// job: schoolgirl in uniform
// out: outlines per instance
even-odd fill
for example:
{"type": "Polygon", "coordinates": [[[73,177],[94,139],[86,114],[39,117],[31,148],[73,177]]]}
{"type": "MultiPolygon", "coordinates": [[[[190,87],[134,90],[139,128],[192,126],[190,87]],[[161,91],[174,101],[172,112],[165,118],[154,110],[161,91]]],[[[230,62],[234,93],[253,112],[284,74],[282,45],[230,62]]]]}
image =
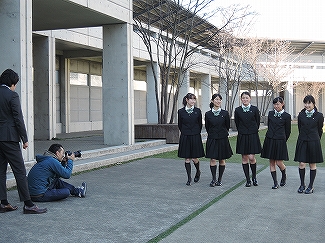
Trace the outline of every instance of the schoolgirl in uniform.
{"type": "Polygon", "coordinates": [[[236,108],[234,114],[235,122],[237,129],[238,133],[236,147],[236,153],[242,155],[242,165],[243,169],[246,179],[246,187],[250,187],[252,182],[254,186],[259,186],[256,177],[256,161],[255,154],[259,154],[261,151],[261,145],[258,133],[258,131],[260,124],[260,113],[257,107],[250,104],[251,97],[249,92],[242,92],[241,97],[242,105],[236,108]],[[249,163],[252,173],[252,181],[251,183],[249,172],[249,163]]]}
{"type": "Polygon", "coordinates": [[[205,127],[208,134],[206,145],[206,158],[210,158],[210,168],[212,176],[212,180],[210,184],[211,187],[218,186],[222,186],[222,178],[225,168],[226,163],[225,161],[233,155],[232,150],[228,139],[230,124],[230,119],[228,111],[221,109],[222,96],[219,94],[213,94],[210,105],[210,110],[205,113],[205,127]],[[216,179],[217,159],[219,162],[218,179],[216,179]]]}
{"type": "Polygon", "coordinates": [[[276,97],[273,101],[274,110],[268,112],[268,128],[263,145],[261,153],[261,157],[269,159],[270,165],[270,172],[274,183],[273,184],[272,189],[277,189],[279,186],[277,179],[276,170],[276,166],[279,167],[282,174],[282,177],[280,182],[280,186],[284,186],[286,183],[286,168],[283,162],[285,160],[289,160],[287,146],[286,142],[290,136],[291,130],[291,115],[284,111],[284,101],[282,97],[276,97]]]}
{"type": "Polygon", "coordinates": [[[303,100],[305,108],[301,110],[298,116],[298,127],[299,133],[297,141],[296,146],[294,161],[299,162],[299,166],[300,186],[298,189],[298,193],[310,194],[314,192],[313,184],[316,176],[316,163],[323,163],[323,158],[321,145],[320,140],[322,136],[323,130],[323,126],[324,118],[323,114],[318,111],[315,105],[315,98],[311,95],[307,95],[303,100]],[[310,181],[308,186],[306,190],[305,183],[305,171],[306,163],[309,163],[310,171],[310,181]]]}
{"type": "Polygon", "coordinates": [[[196,173],[194,178],[194,182],[198,182],[200,178],[201,173],[198,158],[204,157],[204,150],[202,142],[201,134],[202,124],[202,114],[200,109],[194,106],[196,102],[196,97],[193,93],[188,93],[183,99],[183,103],[184,107],[178,110],[178,126],[181,134],[180,135],[178,153],[178,157],[185,158],[185,166],[187,174],[188,179],[186,185],[190,186],[192,181],[191,172],[191,162],[192,160],[196,169],[196,173]]]}

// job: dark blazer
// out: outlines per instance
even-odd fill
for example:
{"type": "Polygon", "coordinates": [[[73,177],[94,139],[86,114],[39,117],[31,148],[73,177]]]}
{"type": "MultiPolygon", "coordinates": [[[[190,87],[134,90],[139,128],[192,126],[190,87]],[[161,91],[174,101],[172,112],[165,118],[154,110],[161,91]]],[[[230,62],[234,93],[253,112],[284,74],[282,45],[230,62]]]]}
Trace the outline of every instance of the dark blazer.
{"type": "Polygon", "coordinates": [[[0,85],[0,132],[1,136],[0,137],[0,141],[20,142],[22,140],[23,144],[24,143],[28,142],[27,134],[23,118],[19,97],[17,93],[9,89],[8,87],[0,85]]]}
{"type": "Polygon", "coordinates": [[[301,110],[301,111],[298,115],[298,127],[299,133],[298,140],[309,141],[320,140],[322,136],[323,132],[323,127],[324,117],[322,113],[318,112],[316,108],[315,107],[315,111],[311,118],[307,118],[305,111],[305,109],[301,110]]]}
{"type": "Polygon", "coordinates": [[[205,113],[205,127],[208,134],[208,138],[215,139],[219,139],[227,137],[229,134],[230,123],[230,119],[228,111],[224,110],[221,110],[218,116],[215,116],[211,110],[210,110],[205,113]]]}
{"type": "Polygon", "coordinates": [[[241,106],[240,106],[236,108],[234,113],[235,123],[239,134],[251,134],[258,133],[258,131],[260,124],[260,113],[257,107],[252,105],[251,104],[249,112],[243,112],[243,110],[241,106]]]}
{"type": "Polygon", "coordinates": [[[202,129],[202,114],[200,109],[196,107],[194,107],[193,113],[189,114],[185,111],[185,107],[184,107],[178,110],[178,126],[180,131],[182,135],[193,135],[200,134],[202,129]]]}
{"type": "Polygon", "coordinates": [[[274,110],[273,110],[268,113],[268,129],[266,135],[266,137],[273,139],[284,139],[287,141],[291,133],[291,115],[286,112],[282,112],[281,117],[275,117],[274,114],[274,110]]]}

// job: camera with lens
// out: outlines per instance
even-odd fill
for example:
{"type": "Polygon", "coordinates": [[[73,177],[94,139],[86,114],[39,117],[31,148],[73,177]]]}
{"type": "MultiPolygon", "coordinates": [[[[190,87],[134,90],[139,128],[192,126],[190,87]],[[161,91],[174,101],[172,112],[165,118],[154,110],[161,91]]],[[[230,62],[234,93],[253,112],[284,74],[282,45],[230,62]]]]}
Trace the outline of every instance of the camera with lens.
{"type": "Polygon", "coordinates": [[[68,151],[65,152],[66,156],[67,158],[67,156],[71,156],[72,154],[73,153],[76,158],[79,157],[81,157],[82,153],[81,155],[81,150],[79,150],[74,152],[68,151]]]}

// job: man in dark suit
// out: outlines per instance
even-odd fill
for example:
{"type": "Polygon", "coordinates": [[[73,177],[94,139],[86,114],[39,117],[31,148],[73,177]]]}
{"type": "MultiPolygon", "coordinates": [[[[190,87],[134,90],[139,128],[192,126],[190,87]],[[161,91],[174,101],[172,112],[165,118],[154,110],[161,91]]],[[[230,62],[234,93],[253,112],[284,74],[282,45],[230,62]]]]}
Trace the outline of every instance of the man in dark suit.
{"type": "Polygon", "coordinates": [[[11,69],[7,69],[0,75],[0,198],[1,202],[0,207],[0,213],[16,210],[19,207],[9,204],[7,197],[6,181],[7,165],[9,162],[15,177],[20,200],[24,202],[23,214],[37,214],[44,213],[48,210],[46,208],[42,209],[37,207],[31,200],[28,188],[26,173],[26,169],[24,163],[20,146],[20,140],[23,144],[22,146],[25,150],[28,146],[28,140],[19,98],[19,95],[14,91],[19,80],[18,74],[11,69]]]}

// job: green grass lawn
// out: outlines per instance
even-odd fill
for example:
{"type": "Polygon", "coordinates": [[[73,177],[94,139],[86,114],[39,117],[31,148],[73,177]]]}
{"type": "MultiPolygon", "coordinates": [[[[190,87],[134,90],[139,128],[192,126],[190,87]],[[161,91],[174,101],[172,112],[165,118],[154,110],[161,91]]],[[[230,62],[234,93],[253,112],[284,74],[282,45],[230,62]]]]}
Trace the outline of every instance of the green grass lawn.
{"type": "MultiPolygon", "coordinates": [[[[298,135],[298,128],[296,124],[293,124],[291,134],[287,142],[288,149],[289,155],[289,161],[285,161],[285,164],[288,165],[298,166],[297,162],[293,161],[295,150],[296,143],[298,135]]],[[[235,154],[236,146],[236,137],[230,137],[229,140],[234,154],[231,158],[226,161],[229,163],[241,163],[241,155],[237,154],[235,154]]],[[[159,158],[180,159],[182,159],[177,157],[177,150],[169,152],[154,155],[150,157],[159,158]]],[[[256,155],[257,163],[262,164],[268,165],[269,161],[266,159],[261,158],[260,155],[256,155]]],[[[260,138],[263,146],[264,136],[265,138],[266,129],[259,131],[260,138]]],[[[317,166],[325,167],[325,163],[319,163],[317,166]]],[[[202,161],[209,161],[209,159],[203,158],[199,159],[202,161]]],[[[325,143],[323,142],[325,136],[322,136],[322,145],[325,143]]],[[[325,157],[325,151],[323,146],[322,146],[323,150],[323,154],[325,157]]]]}

